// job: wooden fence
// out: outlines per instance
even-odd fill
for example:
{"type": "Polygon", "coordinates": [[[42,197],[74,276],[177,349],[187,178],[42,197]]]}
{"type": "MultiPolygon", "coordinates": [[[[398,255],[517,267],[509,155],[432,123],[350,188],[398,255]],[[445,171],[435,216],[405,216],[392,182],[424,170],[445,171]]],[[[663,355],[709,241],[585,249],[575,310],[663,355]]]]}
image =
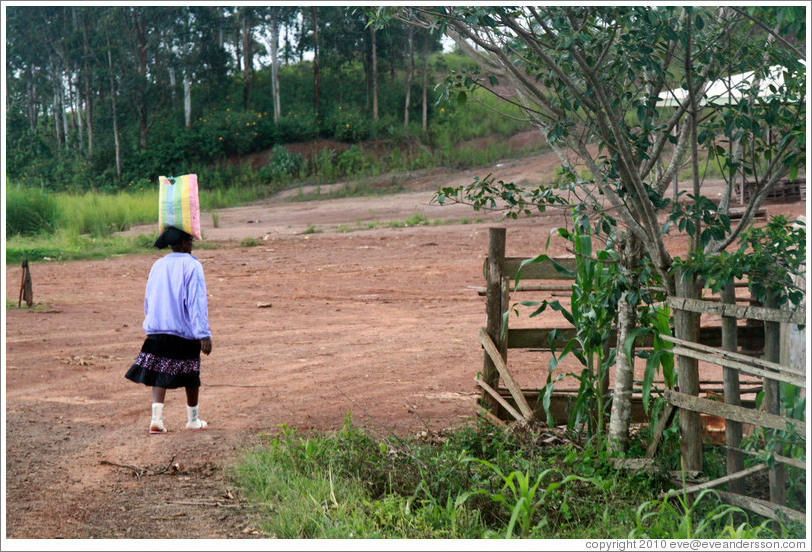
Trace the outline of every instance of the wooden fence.
{"type": "MultiPolygon", "coordinates": [[[[523,387],[508,372],[508,350],[532,350],[543,354],[551,351],[551,337],[555,331],[562,340],[555,345],[561,349],[566,341],[575,336],[577,330],[569,325],[556,328],[515,328],[504,325],[509,321],[502,316],[510,307],[511,295],[515,293],[540,292],[562,293],[572,290],[572,279],[560,273],[551,262],[540,262],[526,265],[522,270],[519,286],[514,286],[516,275],[524,258],[506,257],[506,230],[502,228],[490,228],[488,256],[483,267],[486,287],[478,291],[486,297],[486,325],[480,332],[480,341],[484,350],[482,377],[475,380],[482,390],[482,402],[485,408],[480,414],[487,417],[525,419],[524,410],[532,410],[532,417],[539,417],[538,404],[542,389],[523,387]]],[[[578,389],[557,388],[550,399],[550,411],[556,423],[566,423],[569,403],[574,399],[578,389]]],[[[760,351],[764,343],[764,328],[755,326],[741,326],[737,328],[737,339],[760,351]]],[[[708,346],[720,346],[722,342],[722,328],[717,325],[699,328],[698,342],[708,346]]],[[[633,395],[632,420],[639,423],[649,420],[643,409],[641,397],[639,393],[633,395]]],[[[555,259],[562,267],[575,271],[575,257],[555,259]]],[[[635,346],[640,349],[653,346],[652,336],[645,336],[636,340],[635,346]]],[[[720,381],[703,381],[704,386],[710,386],[716,392],[722,392],[720,381]]],[[[616,347],[616,331],[610,334],[608,347],[616,347]]],[[[609,392],[609,381],[604,381],[603,392],[609,392]]]]}
{"type": "MultiPolygon", "coordinates": [[[[735,288],[731,285],[724,290],[720,302],[674,297],[667,301],[674,314],[675,337],[660,336],[673,344],[678,366],[678,390],[665,390],[666,406],[660,419],[656,421],[647,457],[654,457],[661,434],[679,409],[683,459],[689,471],[701,471],[702,431],[700,414],[724,418],[728,473],[725,477],[682,489],[688,494],[727,483],[729,491],[716,491],[729,503],[752,510],[769,517],[783,516],[789,519],[804,519],[804,515],[785,507],[786,482],[783,472],[784,464],[804,469],[805,463],[774,454],[777,464],[770,469],[765,463],[744,470],[744,456],[753,452],[742,450],[743,424],[751,424],[772,431],[794,431],[805,436],[805,422],[779,416],[778,383],[782,382],[806,388],[805,373],[780,362],[781,323],[805,324],[805,312],[736,304],[735,288]],[[765,470],[770,470],[771,502],[742,495],[744,477],[765,470]],[[698,361],[723,366],[723,382],[699,381],[698,361]],[[764,412],[753,409],[755,401],[742,399],[744,392],[754,394],[764,387],[764,412]],[[710,385],[720,385],[724,403],[700,396],[700,383],[705,393],[710,385]],[[739,373],[761,379],[762,386],[742,388],[739,373]],[[701,325],[702,314],[721,316],[721,325],[701,325]],[[757,322],[739,326],[739,318],[757,322]],[[756,358],[763,350],[765,359],[756,358]]],[[[482,376],[474,379],[482,390],[481,415],[497,423],[508,417],[523,422],[540,416],[539,407],[540,389],[523,389],[508,370],[508,350],[515,349],[550,350],[550,336],[554,330],[568,340],[577,330],[572,327],[549,329],[506,327],[508,318],[502,316],[510,309],[510,293],[529,291],[563,292],[571,289],[572,280],[558,271],[551,262],[530,263],[521,270],[521,282],[518,287],[512,286],[523,258],[506,257],[506,229],[490,228],[488,257],[483,268],[487,286],[480,292],[486,296],[486,326],[478,333],[484,352],[482,376]]],[[[553,393],[550,405],[556,423],[566,423],[568,404],[574,390],[553,393]]],[[[639,396],[632,410],[632,421],[646,421],[639,396]]],[[[560,258],[555,261],[569,270],[575,271],[575,258],[560,258]]],[[[636,340],[635,348],[652,347],[651,337],[636,340]]],[[[614,332],[608,346],[616,346],[614,332]]],[[[604,382],[604,392],[609,392],[608,382],[604,382]]]]}
{"type": "Polygon", "coordinates": [[[684,381],[680,381],[680,391],[668,390],[664,393],[667,404],[680,409],[683,460],[688,469],[701,467],[701,441],[698,435],[684,429],[691,424],[682,420],[702,413],[724,418],[727,455],[727,476],[675,492],[691,493],[724,484],[728,484],[728,491],[717,491],[724,501],[775,519],[783,518],[805,522],[805,515],[786,507],[787,482],[784,465],[805,469],[805,463],[782,456],[773,450],[774,463],[772,467],[762,463],[747,469],[743,467],[744,454],[752,454],[741,449],[743,423],[763,428],[773,434],[780,432],[795,433],[805,438],[806,432],[805,422],[780,415],[779,383],[787,383],[806,390],[806,375],[804,371],[781,362],[781,350],[788,346],[781,339],[781,324],[806,324],[805,310],[792,311],[770,308],[736,305],[732,285],[723,291],[721,303],[678,297],[669,298],[668,305],[674,310],[676,318],[685,313],[697,315],[717,315],[722,317],[722,348],[714,348],[680,338],[662,337],[674,345],[673,350],[679,361],[688,361],[696,372],[698,360],[723,367],[724,387],[723,402],[700,397],[697,392],[688,393],[684,381]],[[765,329],[764,359],[738,353],[737,328],[739,319],[761,321],[765,329]],[[740,373],[762,378],[764,391],[762,411],[742,406],[740,399],[740,373]],[[745,495],[744,477],[769,469],[770,502],[745,495]],[[695,460],[697,452],[700,456],[698,467],[695,460]]]}

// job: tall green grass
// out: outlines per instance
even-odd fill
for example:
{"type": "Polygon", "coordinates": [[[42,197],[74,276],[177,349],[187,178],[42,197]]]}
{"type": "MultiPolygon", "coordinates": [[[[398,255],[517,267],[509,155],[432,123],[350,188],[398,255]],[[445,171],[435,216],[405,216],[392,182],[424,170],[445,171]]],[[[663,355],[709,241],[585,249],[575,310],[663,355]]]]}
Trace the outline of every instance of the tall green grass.
{"type": "Polygon", "coordinates": [[[57,203],[60,209],[59,228],[75,234],[87,234],[94,237],[104,237],[120,231],[126,230],[135,225],[153,222],[157,222],[158,206],[157,191],[140,191],[138,192],[121,192],[114,194],[102,194],[89,192],[79,195],[57,194],[57,203]]]}
{"type": "Polygon", "coordinates": [[[7,236],[20,235],[28,236],[41,233],[54,232],[59,224],[59,209],[57,200],[55,196],[37,188],[30,188],[12,187],[6,186],[6,230],[7,236]]]}

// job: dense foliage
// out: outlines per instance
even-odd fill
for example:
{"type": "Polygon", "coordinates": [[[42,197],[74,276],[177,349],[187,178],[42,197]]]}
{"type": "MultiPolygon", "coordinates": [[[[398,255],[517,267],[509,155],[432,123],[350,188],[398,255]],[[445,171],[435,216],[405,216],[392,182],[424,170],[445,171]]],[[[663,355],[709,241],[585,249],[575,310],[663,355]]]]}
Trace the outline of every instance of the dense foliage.
{"type": "Polygon", "coordinates": [[[7,171],[10,178],[54,190],[120,190],[164,174],[179,174],[228,159],[285,144],[323,138],[355,143],[375,137],[391,138],[404,132],[422,134],[437,114],[432,86],[444,69],[444,58],[437,56],[440,34],[413,30],[404,23],[374,30],[361,9],[325,6],[310,8],[275,7],[11,6],[7,8],[7,171]]]}

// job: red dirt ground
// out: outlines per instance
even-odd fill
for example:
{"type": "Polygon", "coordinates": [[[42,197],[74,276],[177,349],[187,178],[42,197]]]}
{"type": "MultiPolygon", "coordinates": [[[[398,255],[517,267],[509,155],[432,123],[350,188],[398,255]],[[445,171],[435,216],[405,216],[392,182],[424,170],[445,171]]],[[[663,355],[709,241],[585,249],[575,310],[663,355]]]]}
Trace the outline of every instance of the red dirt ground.
{"type": "MultiPolygon", "coordinates": [[[[255,538],[259,536],[228,473],[243,449],[263,442],[263,436],[279,433],[281,424],[300,429],[338,429],[349,412],[355,423],[382,434],[414,435],[468,423],[475,415],[476,388],[473,379],[483,362],[476,331],[484,324],[484,299],[473,289],[484,285],[481,268],[488,248],[488,226],[507,226],[507,256],[532,256],[544,251],[550,228],[567,223],[560,212],[511,221],[461,205],[440,207],[429,202],[438,185],[463,184],[490,172],[505,180],[533,180],[550,175],[558,161],[550,154],[452,175],[437,173],[415,176],[405,185],[410,191],[394,196],[289,203],[281,200],[220,211],[217,229],[207,215],[203,223],[205,240],[220,247],[195,251],[206,272],[214,348],[202,361],[201,415],[211,426],[206,432],[186,432],[183,391],[169,391],[165,411],[167,435],[148,435],[150,391],[122,377],[142,345],[143,289],[150,266],[162,253],[83,262],[37,262],[31,266],[35,302],[40,308],[6,310],[5,403],[6,429],[6,537],[10,539],[93,538],[255,538]],[[392,228],[386,222],[403,222],[416,213],[450,224],[392,228]],[[336,228],[365,228],[378,221],[378,228],[339,233],[336,228]],[[255,238],[257,247],[240,246],[243,238],[255,238]]],[[[6,267],[6,298],[18,297],[20,266],[6,267]]],[[[768,212],[805,213],[804,204],[768,206],[768,212]]],[[[537,369],[516,368],[517,379],[525,386],[537,369]]],[[[563,255],[562,243],[553,239],[551,255],[563,255]]]]}

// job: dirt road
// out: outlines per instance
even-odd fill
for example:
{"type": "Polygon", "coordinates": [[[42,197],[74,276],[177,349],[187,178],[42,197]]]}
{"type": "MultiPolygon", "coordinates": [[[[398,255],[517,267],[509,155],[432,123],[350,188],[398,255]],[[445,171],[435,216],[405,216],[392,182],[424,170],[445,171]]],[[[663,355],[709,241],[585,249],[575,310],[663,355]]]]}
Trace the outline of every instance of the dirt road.
{"type": "MultiPolygon", "coordinates": [[[[5,331],[6,513],[7,538],[257,538],[227,471],[242,450],[263,441],[263,435],[279,433],[281,424],[301,429],[335,429],[350,412],[355,423],[379,432],[409,435],[463,424],[474,417],[477,393],[472,379],[483,363],[476,332],[484,322],[484,301],[473,288],[483,285],[481,266],[487,251],[488,227],[497,224],[508,227],[508,256],[533,255],[543,252],[550,228],[566,222],[560,215],[544,215],[516,221],[475,213],[468,207],[429,204],[439,181],[464,183],[483,170],[468,174],[416,177],[404,193],[394,196],[291,203],[281,201],[220,211],[217,228],[204,216],[204,236],[219,248],[194,251],[206,270],[214,349],[202,362],[201,417],[211,424],[206,432],[186,432],[183,391],[169,391],[165,411],[167,435],[148,435],[150,390],[123,379],[142,342],[143,292],[150,265],[163,253],[127,256],[101,261],[32,264],[31,269],[36,310],[7,310],[5,331]],[[454,223],[409,227],[387,223],[405,221],[417,212],[430,221],[446,220],[454,223]],[[243,238],[253,238],[260,245],[241,247],[243,238]]],[[[506,180],[536,179],[549,173],[557,161],[550,155],[490,168],[506,180]]],[[[6,267],[6,298],[17,297],[20,267],[6,267]]],[[[561,244],[553,243],[552,255],[562,254],[561,244]]]]}

